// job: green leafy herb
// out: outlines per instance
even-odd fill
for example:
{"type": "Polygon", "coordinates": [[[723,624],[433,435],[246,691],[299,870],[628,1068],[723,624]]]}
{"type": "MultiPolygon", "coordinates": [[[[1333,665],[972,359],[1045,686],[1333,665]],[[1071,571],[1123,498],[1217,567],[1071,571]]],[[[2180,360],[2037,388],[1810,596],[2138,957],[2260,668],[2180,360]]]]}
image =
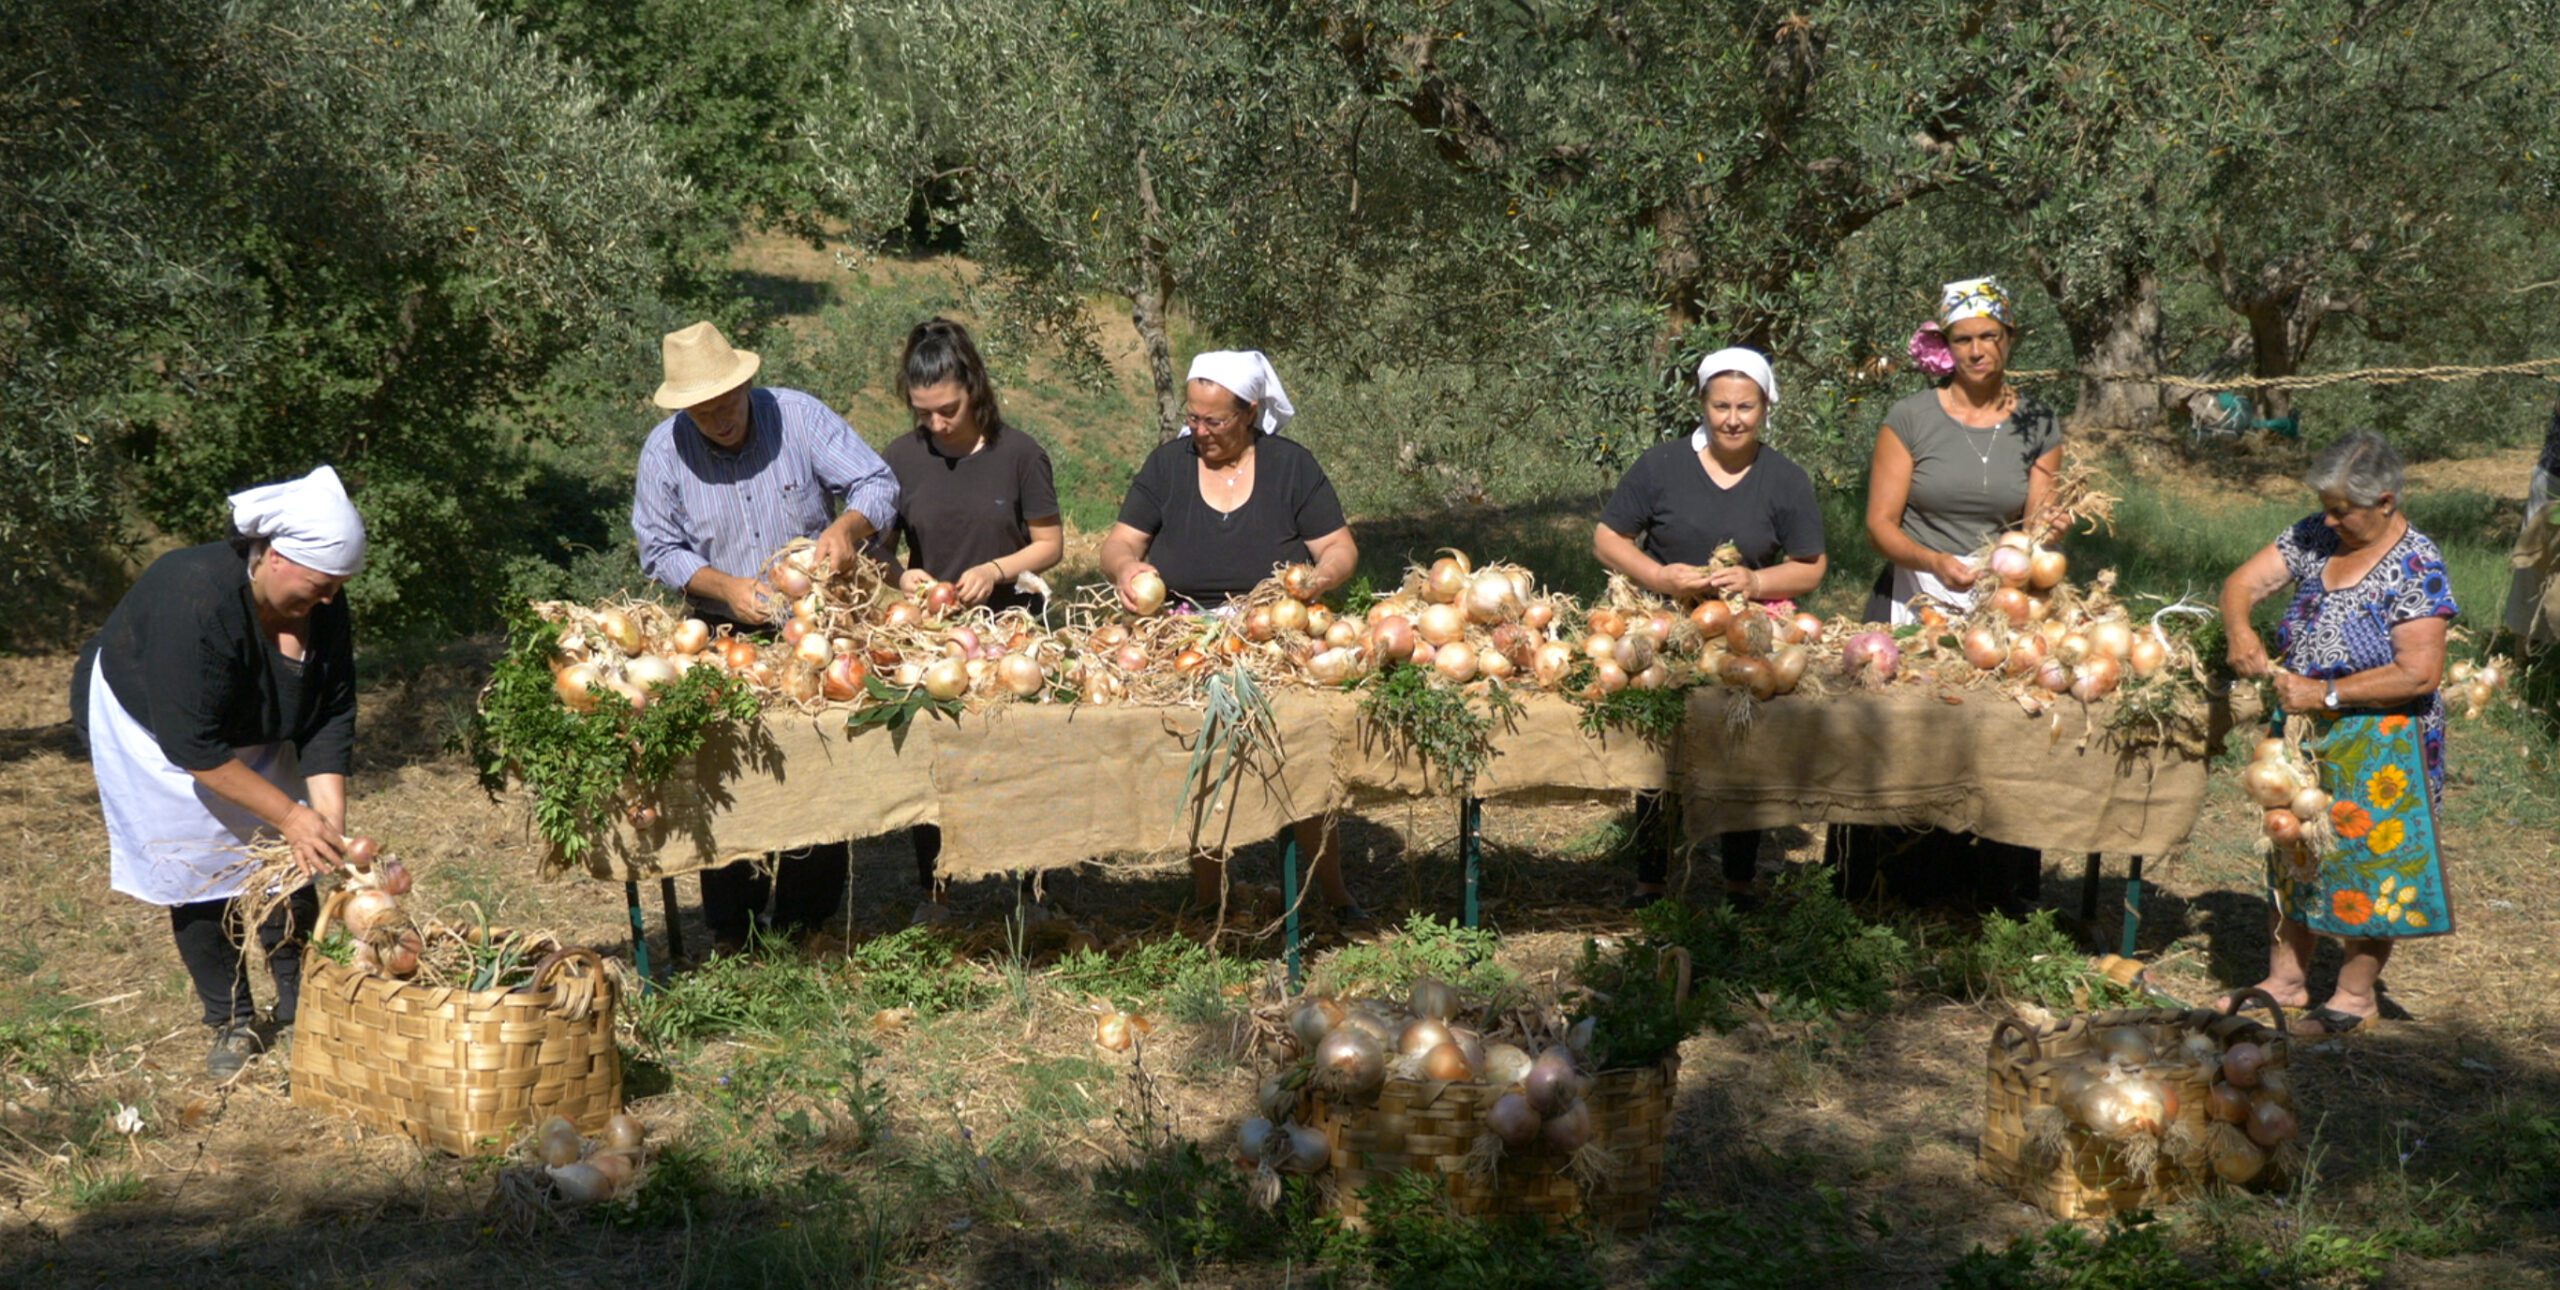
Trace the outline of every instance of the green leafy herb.
{"type": "Polygon", "coordinates": [[[1471,782],[1490,759],[1496,724],[1507,724],[1521,712],[1518,702],[1499,684],[1484,689],[1480,708],[1461,689],[1435,684],[1430,669],[1396,665],[1378,672],[1362,684],[1361,720],[1381,731],[1420,758],[1429,772],[1438,776],[1446,787],[1459,788],[1471,782]]]}
{"type": "Polygon", "coordinates": [[[1574,685],[1569,677],[1564,691],[1581,710],[1580,729],[1596,738],[1610,729],[1624,730],[1660,747],[1675,743],[1686,716],[1688,691],[1696,684],[1647,690],[1629,686],[1611,694],[1589,697],[1586,684],[1574,685]]]}
{"type": "Polygon", "coordinates": [[[959,701],[936,699],[920,687],[904,689],[884,683],[876,674],[865,673],[864,685],[871,702],[857,709],[847,718],[847,735],[875,728],[888,730],[894,744],[902,744],[904,734],[919,714],[947,717],[957,725],[963,709],[959,701]]]}

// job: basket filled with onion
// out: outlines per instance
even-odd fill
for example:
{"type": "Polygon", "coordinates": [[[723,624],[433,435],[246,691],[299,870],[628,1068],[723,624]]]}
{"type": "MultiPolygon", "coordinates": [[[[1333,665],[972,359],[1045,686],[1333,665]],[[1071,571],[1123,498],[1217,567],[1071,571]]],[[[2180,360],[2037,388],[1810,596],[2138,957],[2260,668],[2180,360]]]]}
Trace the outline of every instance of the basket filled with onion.
{"type": "MultiPolygon", "coordinates": [[[[1648,1228],[1659,1196],[1679,1065],[1676,1053],[1621,1069],[1594,1069],[1589,1021],[1564,1028],[1553,1011],[1468,1012],[1454,988],[1423,978],[1400,1000],[1303,999],[1285,1018],[1293,1061],[1262,1083],[1254,1112],[1237,1132],[1236,1159],[1256,1174],[1255,1194],[1267,1203],[1278,1196],[1283,1175],[1311,1176],[1334,1213],[1356,1226],[1364,1215],[1363,1189],[1373,1180],[1402,1171],[1438,1174],[1455,1213],[1473,1217],[1534,1217],[1551,1228],[1575,1224],[1633,1234],[1648,1228]]],[[[1680,955],[1678,991],[1684,1003],[1688,984],[1685,953],[1680,955]]]]}
{"type": "Polygon", "coordinates": [[[2095,1219],[2178,1200],[2210,1184],[2262,1187],[2299,1171],[2302,1151],[2281,1008],[2262,991],[2238,991],[2227,1011],[2161,1008],[2120,1010],[2077,1016],[2041,1028],[2005,1018],[1995,1030],[1989,1047],[1986,1121],[1977,1159],[1980,1176],[2059,1219],[2095,1219]],[[2270,1027],[2237,1014],[2241,1004],[2262,1002],[2275,1019],[2270,1027]]]}
{"type": "Polygon", "coordinates": [[[565,1120],[581,1131],[602,1132],[621,1107],[621,1070],[612,1021],[618,985],[599,955],[546,934],[413,915],[381,883],[342,886],[325,899],[305,956],[291,1066],[292,1101],[307,1108],[345,1114],[372,1130],[398,1133],[452,1154],[473,1154],[491,1140],[507,1140],[548,1117],[565,1120]]]}

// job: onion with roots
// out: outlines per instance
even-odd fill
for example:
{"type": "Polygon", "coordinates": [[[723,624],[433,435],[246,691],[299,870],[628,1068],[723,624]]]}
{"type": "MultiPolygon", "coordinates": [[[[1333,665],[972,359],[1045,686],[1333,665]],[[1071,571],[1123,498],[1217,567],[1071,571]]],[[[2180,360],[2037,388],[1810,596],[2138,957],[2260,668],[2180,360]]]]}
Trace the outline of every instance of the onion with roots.
{"type": "Polygon", "coordinates": [[[1437,651],[1429,642],[1417,640],[1407,661],[1413,666],[1419,668],[1431,668],[1436,660],[1437,651]]]}
{"type": "Polygon", "coordinates": [[[1522,613],[1522,623],[1533,630],[1543,631],[1555,620],[1555,609],[1552,603],[1545,600],[1536,600],[1526,604],[1522,613]]]}
{"type": "Polygon", "coordinates": [[[1355,651],[1341,648],[1329,648],[1319,652],[1307,661],[1306,670],[1309,678],[1321,685],[1338,685],[1358,675],[1358,657],[1355,651]]]}
{"type": "Polygon", "coordinates": [[[829,639],[821,633],[810,633],[803,636],[794,647],[793,654],[796,661],[822,669],[832,657],[833,649],[829,639]]]}
{"type": "Polygon", "coordinates": [[[397,902],[390,894],[376,889],[354,891],[340,907],[339,919],[351,936],[361,938],[397,912],[397,902]]]}
{"type": "Polygon", "coordinates": [[[1618,693],[1627,688],[1631,681],[1629,675],[1614,662],[1601,662],[1595,668],[1592,689],[1602,695],[1618,693]]]}
{"type": "Polygon", "coordinates": [[[700,653],[711,641],[711,633],[707,624],[699,618],[686,618],[670,633],[669,640],[670,647],[680,654],[691,655],[700,653]]]}
{"type": "Polygon", "coordinates": [[[1826,633],[1826,626],[1820,617],[1808,611],[1795,614],[1791,620],[1792,635],[1795,643],[1808,645],[1819,643],[1826,633]]]}
{"type": "Polygon", "coordinates": [[[1354,1098],[1363,1097],[1381,1087],[1385,1074],[1385,1058],[1383,1044],[1363,1026],[1347,1022],[1331,1031],[1317,1046],[1314,1057],[1319,1086],[1339,1096],[1354,1098]]]}
{"type": "Polygon", "coordinates": [[[2097,623],[2088,628],[2086,634],[2093,650],[2121,662],[2129,658],[2133,642],[2132,628],[2125,621],[2112,619],[2097,623]]]}
{"type": "Polygon", "coordinates": [[[1289,1029],[1302,1050],[1313,1051],[1341,1022],[1344,1010],[1330,999],[1316,998],[1304,1002],[1289,1015],[1289,1029]]]}
{"type": "Polygon", "coordinates": [[[1451,1033],[1446,1023],[1438,1018],[1425,1016],[1416,1018],[1405,1025],[1400,1033],[1397,1048],[1398,1055],[1404,1057],[1418,1057],[1438,1046],[1451,1041],[1451,1033]]]}
{"type": "Polygon", "coordinates": [[[618,609],[607,609],[599,616],[598,626],[602,635],[624,653],[636,655],[642,652],[644,641],[640,629],[629,615],[618,609]]]}
{"type": "Polygon", "coordinates": [[[1316,570],[1310,565],[1303,563],[1293,563],[1282,569],[1278,577],[1283,590],[1290,596],[1303,601],[1312,601],[1318,593],[1318,578],[1316,570]]]}
{"type": "Polygon", "coordinates": [[[413,876],[404,863],[396,857],[388,857],[381,862],[374,876],[375,887],[385,894],[395,897],[407,894],[412,888],[414,881],[413,876]]]}
{"type": "Polygon", "coordinates": [[[2052,656],[2067,666],[2077,668],[2090,657],[2092,647],[2087,635],[2077,632],[2066,632],[2054,645],[2052,656]]]}
{"type": "Polygon", "coordinates": [[[2244,792],[2253,802],[2262,807],[2271,808],[2288,805],[2301,788],[2291,769],[2280,761],[2257,761],[2243,771],[2241,785],[2244,792]]]}
{"type": "Polygon", "coordinates": [[[1513,620],[1522,611],[1517,588],[1509,576],[1502,572],[1490,569],[1475,574],[1469,582],[1464,599],[1467,616],[1475,622],[1488,625],[1513,620]]]}
{"type": "Polygon", "coordinates": [[[2029,554],[2018,548],[2006,545],[1995,547],[1988,557],[1988,569],[2004,587],[2016,587],[2027,581],[2031,565],[2029,554]]]}
{"type": "Polygon", "coordinates": [[[1552,1117],[1579,1101],[1581,1080],[1569,1050],[1561,1045],[1549,1048],[1536,1057],[1522,1082],[1524,1091],[1532,1107],[1543,1116],[1552,1117]]]}
{"type": "Polygon", "coordinates": [[[1475,651],[1475,662],[1478,675],[1495,680],[1504,680],[1512,676],[1516,669],[1509,656],[1489,646],[1475,651]]]}
{"type": "Polygon", "coordinates": [[[922,687],[928,695],[938,700],[956,700],[968,691],[969,679],[966,669],[959,661],[946,658],[930,665],[924,670],[921,680],[922,687]]]}
{"type": "Polygon", "coordinates": [[[1330,1163],[1331,1149],[1329,1141],[1321,1131],[1310,1127],[1293,1125],[1287,1127],[1287,1144],[1286,1153],[1279,1166],[1283,1171],[1302,1174],[1320,1173],[1330,1163]]]}
{"type": "Polygon", "coordinates": [[[1632,632],[1618,641],[1613,646],[1612,660],[1631,674],[1639,672],[1652,665],[1655,655],[1655,647],[1649,636],[1639,632],[1632,632]]]}
{"type": "Polygon", "coordinates": [[[2258,1085],[2260,1072],[2266,1064],[2266,1052],[2260,1045],[2244,1041],[2230,1045],[2223,1055],[2223,1077],[2233,1086],[2240,1089],[2251,1089],[2258,1085]]]}
{"type": "Polygon", "coordinates": [[[1324,605],[1316,603],[1308,603],[1306,611],[1307,624],[1304,630],[1311,636],[1322,637],[1327,635],[1334,624],[1339,620],[1331,609],[1324,605]]]}
{"type": "Polygon", "coordinates": [[[596,691],[602,687],[598,670],[593,664],[582,662],[563,667],[555,676],[555,690],[565,706],[575,712],[583,713],[592,711],[596,704],[596,691]]]}
{"type": "Polygon", "coordinates": [[[2322,819],[2327,816],[2332,804],[2331,796],[2317,787],[2306,787],[2297,792],[2288,804],[2288,808],[2300,820],[2306,823],[2322,819]]]}
{"type": "Polygon", "coordinates": [[[2300,840],[2303,826],[2301,818],[2289,809],[2275,808],[2267,811],[2263,820],[2264,831],[2269,840],[2279,845],[2289,845],[2300,840]]]}
{"type": "Polygon", "coordinates": [[[1498,1085],[1518,1084],[1526,1076],[1533,1061],[1527,1052],[1513,1044],[1497,1042],[1485,1046],[1482,1067],[1486,1081],[1498,1085]]]}
{"type": "Polygon", "coordinates": [[[1244,633],[1247,639],[1256,643],[1266,642],[1272,639],[1276,631],[1276,625],[1270,607],[1266,605],[1255,607],[1246,611],[1243,621],[1244,633]]]}
{"type": "Polygon", "coordinates": [[[2294,1137],[2299,1129],[2296,1117],[2288,1108],[2271,1099],[2255,1100],[2243,1128],[2252,1142],[2263,1148],[2273,1148],[2294,1137]]]}
{"type": "Polygon", "coordinates": [[[1731,621],[1733,612],[1728,603],[1720,598],[1711,596],[1698,604],[1690,613],[1690,618],[1707,638],[1722,637],[1731,621]]]}
{"type": "Polygon", "coordinates": [[[1626,616],[1616,610],[1605,607],[1592,609],[1586,616],[1586,629],[1589,634],[1609,636],[1613,638],[1623,635],[1626,629],[1626,616]]]}
{"type": "Polygon", "coordinates": [[[1564,675],[1571,667],[1573,660],[1573,649],[1563,642],[1549,641],[1539,645],[1532,656],[1531,673],[1540,685],[1550,688],[1560,684],[1564,675]]]}
{"type": "Polygon", "coordinates": [[[1810,664],[1811,652],[1805,644],[1788,645],[1777,651],[1770,661],[1777,694],[1794,693],[1810,664]]]}
{"type": "Polygon", "coordinates": [[[2049,548],[2038,548],[2031,554],[2028,585],[2038,591],[2046,591],[2060,584],[2067,571],[2067,559],[2061,551],[2049,548]]]}
{"type": "Polygon", "coordinates": [[[997,662],[998,679],[1005,689],[1017,697],[1028,698],[1041,692],[1048,682],[1040,665],[1031,657],[1018,652],[1004,654],[997,662]]]}
{"type": "Polygon", "coordinates": [[[1403,662],[1411,657],[1417,637],[1413,624],[1402,616],[1388,615],[1374,625],[1370,634],[1372,652],[1383,662],[1403,662]]]}
{"type": "Polygon", "coordinates": [[[345,860],[357,873],[365,873],[371,870],[380,852],[379,843],[371,837],[363,835],[347,836],[342,835],[341,844],[345,860]]]}
{"type": "Polygon", "coordinates": [[[1442,557],[1434,562],[1426,573],[1423,588],[1425,599],[1438,604],[1455,604],[1464,593],[1468,582],[1469,567],[1462,560],[1452,557],[1442,557]]]}
{"type": "Polygon", "coordinates": [[[1470,1065],[1462,1048],[1453,1041],[1440,1043],[1424,1054],[1421,1063],[1422,1073],[1429,1079],[1447,1082],[1467,1082],[1476,1079],[1476,1069],[1470,1065]]]}
{"type": "Polygon", "coordinates": [[[1591,1112],[1588,1103],[1577,1099],[1568,1106],[1546,1118],[1541,1128],[1540,1137],[1546,1145],[1558,1152],[1569,1155],[1577,1151],[1590,1141],[1593,1129],[1591,1112]]]}
{"type": "Polygon", "coordinates": [[[1850,637],[1843,649],[1844,667],[1850,676],[1864,683],[1874,685],[1889,681],[1894,677],[1900,662],[1900,648],[1890,633],[1882,631],[1863,631],[1850,637]]]}
{"type": "Polygon", "coordinates": [[[2117,687],[2122,677],[2122,664],[2112,655],[2097,653],[2090,657],[2075,671],[2071,686],[2071,695],[2084,702],[2094,702],[2103,698],[2117,687]]]}
{"type": "Polygon", "coordinates": [[[1618,642],[1616,636],[1606,633],[1595,632],[1585,637],[1583,645],[1584,653],[1595,662],[1614,662],[1617,656],[1618,642]]]}
{"type": "Polygon", "coordinates": [[[1969,664],[1982,671],[1996,670],[2007,657],[2008,651],[1995,630],[1987,626],[1975,626],[1967,630],[1961,638],[1962,651],[1969,664]]]}
{"type": "Polygon", "coordinates": [[[2226,1082],[2217,1080],[2210,1089],[2205,1107],[2208,1117],[2213,1120],[2237,1125],[2246,1122],[2251,1106],[2251,1101],[2247,1093],[2226,1082]]]}
{"type": "Polygon", "coordinates": [[[2073,676],[2070,668],[2058,659],[2048,658],[2038,668],[2035,675],[2035,683],[2044,690],[2058,694],[2067,691],[2072,684],[2073,676]]]}
{"type": "Polygon", "coordinates": [[[2040,636],[2030,633],[2014,638],[2003,670],[2014,676],[2031,676],[2039,670],[2045,660],[2048,646],[2040,636]]]}
{"type": "Polygon", "coordinates": [[[1327,646],[1338,649],[1354,647],[1361,642],[1363,635],[1359,625],[1347,618],[1339,618],[1328,623],[1324,630],[1317,634],[1327,646]]]}
{"type": "Polygon", "coordinates": [[[2026,594],[2015,587],[2004,586],[1992,592],[1986,602],[1991,609],[2000,615],[2013,627],[2024,626],[2032,616],[2032,606],[2026,594]]]}

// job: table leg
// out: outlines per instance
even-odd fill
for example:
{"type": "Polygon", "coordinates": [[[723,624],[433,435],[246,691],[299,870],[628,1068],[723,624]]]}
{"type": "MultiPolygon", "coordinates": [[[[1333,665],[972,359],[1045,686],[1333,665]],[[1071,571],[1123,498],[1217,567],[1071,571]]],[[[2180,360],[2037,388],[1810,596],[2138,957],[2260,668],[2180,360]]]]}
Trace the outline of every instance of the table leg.
{"type": "Polygon", "coordinates": [[[2098,912],[2099,892],[2102,874],[2102,854],[2097,852],[2090,852],[2086,858],[2080,900],[2080,918],[2084,928],[2094,928],[2098,912]]]}
{"type": "Polygon", "coordinates": [[[1303,975],[1298,867],[1299,853],[1294,829],[1285,830],[1281,859],[1282,865],[1282,895],[1284,906],[1284,955],[1288,989],[1293,995],[1300,989],[1303,975]]]}
{"type": "Polygon", "coordinates": [[[660,878],[660,891],[667,944],[667,953],[670,971],[684,956],[676,881],[670,877],[660,878]]]}
{"type": "Polygon", "coordinates": [[[1482,800],[1471,796],[1462,799],[1460,827],[1464,882],[1463,924],[1466,928],[1473,929],[1480,925],[1481,841],[1482,800]]]}
{"type": "Polygon", "coordinates": [[[633,959],[645,991],[654,982],[646,939],[645,914],[637,881],[625,881],[626,898],[631,929],[631,944],[633,959]]]}
{"type": "Polygon", "coordinates": [[[2120,953],[2128,959],[2135,956],[2141,917],[2141,902],[2143,883],[2143,856],[2134,855],[2129,858],[2129,870],[2124,905],[2120,953]]]}

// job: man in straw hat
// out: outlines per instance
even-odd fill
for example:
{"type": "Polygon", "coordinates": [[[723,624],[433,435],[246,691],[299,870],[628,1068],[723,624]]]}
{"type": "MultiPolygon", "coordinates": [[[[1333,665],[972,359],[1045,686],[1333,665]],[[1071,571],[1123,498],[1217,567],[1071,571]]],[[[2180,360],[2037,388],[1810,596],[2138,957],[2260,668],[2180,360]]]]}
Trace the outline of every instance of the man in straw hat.
{"type": "MultiPolygon", "coordinates": [[[[899,496],[894,477],[880,456],[822,401],[801,391],[752,385],[759,355],[734,348],[713,323],[699,322],[662,338],[664,379],[651,401],[674,413],[650,430],[639,459],[632,521],[645,574],[684,595],[705,622],[741,633],[769,631],[786,605],[761,574],[774,553],[794,538],[813,537],[820,562],[847,565],[863,544],[894,527],[899,496]]],[[[773,925],[786,930],[815,930],[843,899],[850,851],[837,842],[773,859],[770,878],[752,862],[739,862],[701,874],[704,914],[717,947],[740,946],[768,894],[774,897],[773,925]]]]}

